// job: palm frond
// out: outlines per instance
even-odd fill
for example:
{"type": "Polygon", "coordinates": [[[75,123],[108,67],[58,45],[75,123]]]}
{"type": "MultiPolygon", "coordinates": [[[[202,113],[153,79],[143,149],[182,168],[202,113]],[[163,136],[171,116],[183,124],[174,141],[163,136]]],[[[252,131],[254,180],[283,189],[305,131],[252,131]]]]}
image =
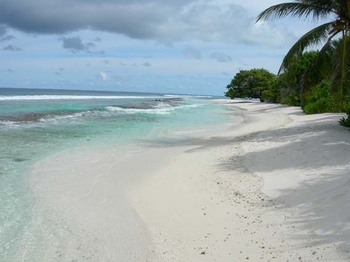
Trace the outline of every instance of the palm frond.
{"type": "Polygon", "coordinates": [[[350,47],[350,40],[349,36],[343,36],[343,38],[335,42],[335,46],[332,58],[332,72],[331,79],[333,92],[339,96],[339,102],[343,103],[346,96],[350,91],[350,51],[349,53],[350,47]]]}
{"type": "Polygon", "coordinates": [[[336,6],[336,1],[324,0],[296,0],[294,1],[302,3],[316,6],[324,8],[324,9],[333,10],[335,9],[337,5],[336,6]]]}
{"type": "Polygon", "coordinates": [[[303,75],[301,81],[302,90],[302,94],[309,89],[314,86],[321,82],[325,78],[330,77],[330,73],[332,70],[332,58],[335,48],[334,41],[332,41],[332,37],[330,37],[321,50],[319,50],[317,55],[310,65],[306,70],[303,75]]]}
{"type": "Polygon", "coordinates": [[[299,1],[297,2],[291,2],[274,5],[268,8],[259,14],[256,21],[265,20],[273,20],[278,18],[282,18],[288,16],[295,16],[299,18],[306,18],[311,16],[316,20],[328,17],[333,12],[332,7],[324,4],[317,5],[317,1],[299,1]]]}
{"type": "Polygon", "coordinates": [[[350,2],[347,0],[333,0],[335,1],[330,1],[334,4],[336,11],[337,9],[337,14],[339,19],[344,21],[348,21],[349,23],[350,17],[350,2]]]}
{"type": "Polygon", "coordinates": [[[293,45],[284,58],[280,68],[279,73],[288,68],[289,63],[296,57],[302,54],[303,53],[305,49],[313,45],[317,45],[323,42],[329,38],[329,33],[332,28],[332,26],[333,22],[330,22],[323,24],[311,30],[305,34],[293,45]]]}

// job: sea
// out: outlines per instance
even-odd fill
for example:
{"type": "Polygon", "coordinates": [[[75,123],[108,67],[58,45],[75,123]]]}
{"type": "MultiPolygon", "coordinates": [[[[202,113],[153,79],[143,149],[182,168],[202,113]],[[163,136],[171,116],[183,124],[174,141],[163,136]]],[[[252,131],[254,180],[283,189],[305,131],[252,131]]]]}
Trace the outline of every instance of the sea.
{"type": "Polygon", "coordinates": [[[222,104],[215,102],[216,97],[204,96],[119,92],[27,89],[9,88],[0,88],[0,261],[12,261],[20,251],[20,243],[27,228],[30,224],[34,199],[28,182],[31,175],[31,166],[37,161],[51,154],[78,145],[87,144],[118,148],[127,145],[136,145],[142,141],[158,139],[168,139],[177,133],[189,130],[196,130],[216,125],[227,121],[228,117],[222,104]]]}

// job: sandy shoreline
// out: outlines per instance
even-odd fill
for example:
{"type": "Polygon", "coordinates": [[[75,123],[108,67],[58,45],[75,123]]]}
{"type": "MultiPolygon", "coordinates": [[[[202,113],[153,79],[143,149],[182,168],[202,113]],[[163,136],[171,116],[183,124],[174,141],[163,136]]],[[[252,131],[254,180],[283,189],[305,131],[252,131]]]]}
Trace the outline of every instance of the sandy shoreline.
{"type": "Polygon", "coordinates": [[[157,249],[161,261],[329,261],[348,261],[349,239],[348,226],[350,215],[345,205],[349,202],[348,185],[338,183],[334,185],[331,181],[339,179],[345,183],[350,170],[348,161],[350,141],[349,132],[337,124],[340,115],[330,114],[306,116],[301,113],[300,109],[266,104],[236,104],[245,120],[239,127],[203,138],[199,141],[194,140],[190,146],[186,143],[180,153],[173,157],[173,161],[154,174],[133,192],[134,203],[142,218],[151,230],[157,249]],[[332,189],[326,187],[332,184],[332,189]]]}
{"type": "Polygon", "coordinates": [[[350,214],[348,210],[350,181],[347,177],[350,172],[350,132],[336,124],[341,115],[331,114],[304,116],[299,109],[258,103],[237,104],[227,103],[229,113],[239,115],[242,121],[238,126],[225,125],[219,130],[198,134],[184,134],[183,138],[168,144],[163,141],[157,141],[145,147],[143,151],[122,157],[114,152],[72,152],[68,158],[65,154],[41,161],[33,169],[33,190],[38,199],[37,227],[41,226],[42,219],[49,217],[61,225],[46,230],[53,243],[46,244],[52,248],[46,255],[46,259],[88,261],[308,261],[349,261],[350,242],[350,214]],[[134,174],[126,181],[121,181],[123,173],[134,174]],[[57,241],[57,237],[65,241],[65,247],[57,241]],[[56,161],[66,164],[58,168],[56,161]],[[55,175],[45,176],[48,172],[55,175]]]}

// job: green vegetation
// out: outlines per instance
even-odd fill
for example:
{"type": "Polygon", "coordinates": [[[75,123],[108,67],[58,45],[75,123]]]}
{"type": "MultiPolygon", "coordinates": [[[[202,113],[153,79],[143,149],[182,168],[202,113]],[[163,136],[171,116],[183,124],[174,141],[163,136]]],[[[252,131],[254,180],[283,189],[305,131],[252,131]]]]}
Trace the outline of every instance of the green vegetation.
{"type": "Polygon", "coordinates": [[[349,115],[350,115],[348,112],[348,117],[346,118],[342,117],[339,121],[339,124],[345,127],[350,127],[350,119],[349,115]]]}
{"type": "Polygon", "coordinates": [[[253,69],[249,70],[242,70],[238,73],[235,76],[227,87],[228,91],[224,94],[231,98],[258,98],[262,101],[264,101],[262,95],[265,90],[271,85],[272,85],[274,81],[276,76],[264,69],[253,69]]]}
{"type": "Polygon", "coordinates": [[[333,93],[331,92],[330,83],[329,81],[324,81],[314,87],[309,91],[308,91],[306,96],[305,94],[305,100],[304,104],[303,109],[305,113],[310,114],[329,112],[339,112],[339,107],[336,102],[337,101],[333,93]]]}
{"type": "Polygon", "coordinates": [[[260,100],[296,106],[301,106],[305,113],[346,112],[349,117],[339,120],[340,125],[350,126],[350,1],[338,0],[331,1],[321,0],[297,0],[291,2],[274,5],[265,10],[258,16],[257,21],[280,18],[290,16],[300,18],[311,18],[316,21],[330,19],[330,21],[316,27],[305,34],[293,45],[284,58],[277,76],[263,69],[243,70],[235,76],[230,85],[227,86],[228,90],[225,95],[232,98],[241,97],[261,98],[260,100]],[[255,72],[258,70],[270,75],[269,81],[262,81],[257,85],[251,84],[255,78],[255,72]],[[307,52],[312,46],[319,46],[324,44],[319,51],[307,52]],[[244,74],[251,76],[242,81],[240,76],[244,74]]]}
{"type": "Polygon", "coordinates": [[[347,118],[344,118],[344,117],[339,120],[340,125],[347,127],[350,127],[350,97],[348,97],[348,99],[345,104],[345,110],[344,110],[347,114],[347,118]]]}

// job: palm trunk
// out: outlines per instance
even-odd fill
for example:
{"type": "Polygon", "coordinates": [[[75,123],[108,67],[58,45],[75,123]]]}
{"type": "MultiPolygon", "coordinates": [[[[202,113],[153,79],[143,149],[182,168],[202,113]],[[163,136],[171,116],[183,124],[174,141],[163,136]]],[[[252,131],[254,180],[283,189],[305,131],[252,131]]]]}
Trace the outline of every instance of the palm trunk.
{"type": "Polygon", "coordinates": [[[347,38],[347,33],[346,31],[344,32],[343,30],[343,48],[341,66],[340,71],[341,69],[340,93],[340,109],[343,110],[344,100],[344,88],[345,80],[346,74],[345,76],[346,66],[346,56],[347,38]]]}

